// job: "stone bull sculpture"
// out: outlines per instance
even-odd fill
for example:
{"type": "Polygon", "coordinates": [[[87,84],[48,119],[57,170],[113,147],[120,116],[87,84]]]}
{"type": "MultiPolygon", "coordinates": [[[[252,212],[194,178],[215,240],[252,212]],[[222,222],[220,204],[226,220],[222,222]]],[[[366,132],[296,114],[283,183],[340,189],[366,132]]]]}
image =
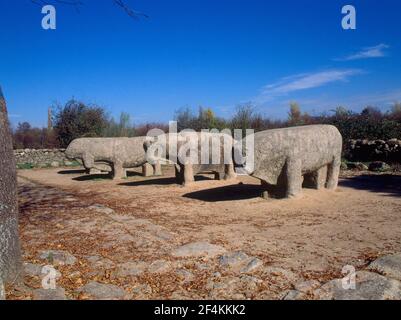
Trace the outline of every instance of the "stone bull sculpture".
{"type": "MultiPolygon", "coordinates": [[[[317,189],[325,188],[332,190],[337,188],[341,162],[342,146],[342,137],[339,131],[334,126],[326,125],[313,125],[311,126],[297,127],[281,129],[269,130],[254,134],[254,159],[248,162],[245,167],[249,174],[261,180],[265,185],[275,185],[280,187],[284,190],[286,198],[292,198],[300,196],[304,180],[310,185],[317,189]]],[[[247,155],[251,154],[252,150],[247,150],[247,155]]]]}
{"type": "Polygon", "coordinates": [[[146,155],[143,146],[146,137],[136,137],[134,138],[82,138],[72,141],[65,152],[67,158],[72,159],[77,159],[82,160],[84,167],[88,170],[108,171],[108,167],[111,167],[113,178],[118,179],[126,177],[126,169],[142,166],[144,175],[149,177],[153,171],[155,175],[162,175],[160,162],[155,163],[152,169],[146,160],[146,155]]]}
{"type": "Polygon", "coordinates": [[[178,134],[164,134],[154,138],[148,138],[144,145],[144,149],[148,152],[148,158],[151,162],[158,161],[167,159],[175,164],[177,184],[188,185],[195,181],[194,177],[197,173],[206,172],[211,172],[215,173],[215,178],[219,179],[223,178],[227,180],[236,178],[232,156],[233,139],[230,135],[218,133],[212,133],[204,132],[200,133],[194,132],[182,132],[178,134]],[[171,150],[174,150],[171,155],[171,150]]]}

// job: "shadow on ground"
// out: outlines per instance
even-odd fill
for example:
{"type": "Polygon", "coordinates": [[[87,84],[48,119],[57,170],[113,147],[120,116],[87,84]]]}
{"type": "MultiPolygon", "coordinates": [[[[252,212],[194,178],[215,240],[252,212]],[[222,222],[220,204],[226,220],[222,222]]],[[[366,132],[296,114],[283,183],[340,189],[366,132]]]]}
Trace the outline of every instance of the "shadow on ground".
{"type": "Polygon", "coordinates": [[[132,177],[139,176],[139,177],[143,176],[143,174],[139,172],[133,171],[127,171],[127,177],[132,177]]]}
{"type": "Polygon", "coordinates": [[[238,185],[233,185],[204,190],[188,193],[182,197],[193,199],[209,202],[217,202],[237,200],[245,200],[260,197],[265,189],[261,185],[243,184],[236,184],[238,185]]]}
{"type": "MultiPolygon", "coordinates": [[[[176,184],[177,186],[177,181],[175,177],[169,177],[165,178],[152,178],[144,180],[128,182],[121,183],[118,185],[127,186],[135,186],[156,185],[172,185],[176,184]]],[[[195,176],[195,181],[213,180],[214,179],[204,176],[195,176]]]]}
{"type": "Polygon", "coordinates": [[[85,175],[73,178],[72,179],[72,180],[77,181],[86,181],[103,180],[111,180],[112,178],[110,174],[93,174],[91,175],[85,175]]]}
{"type": "Polygon", "coordinates": [[[362,175],[354,177],[346,178],[340,181],[340,186],[350,188],[361,190],[365,190],[378,193],[384,193],[388,196],[399,197],[401,196],[401,176],[395,175],[386,174],[384,175],[362,175]]]}
{"type": "Polygon", "coordinates": [[[84,169],[73,169],[69,170],[64,170],[58,171],[58,174],[64,175],[75,174],[85,174],[86,172],[86,170],[84,169]]]}
{"type": "MultiPolygon", "coordinates": [[[[237,200],[244,200],[261,197],[263,192],[267,189],[270,198],[276,199],[280,199],[284,198],[285,192],[273,186],[264,187],[260,185],[244,184],[237,184],[239,185],[234,185],[198,191],[185,194],[184,197],[208,202],[217,202],[237,200]]],[[[386,196],[401,197],[401,176],[393,175],[387,174],[389,175],[363,175],[344,179],[340,182],[340,186],[350,188],[361,190],[365,190],[378,193],[382,193],[386,196]]],[[[304,188],[308,188],[305,185],[304,188]]]]}

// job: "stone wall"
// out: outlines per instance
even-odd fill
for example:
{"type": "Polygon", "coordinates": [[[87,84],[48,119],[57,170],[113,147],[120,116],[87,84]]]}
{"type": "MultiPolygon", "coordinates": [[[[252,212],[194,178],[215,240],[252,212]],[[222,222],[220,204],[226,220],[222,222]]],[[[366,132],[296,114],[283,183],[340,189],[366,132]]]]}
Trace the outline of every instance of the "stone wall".
{"type": "Polygon", "coordinates": [[[391,163],[401,163],[401,140],[396,139],[392,139],[387,141],[381,140],[375,140],[371,141],[367,140],[350,140],[346,156],[347,160],[358,161],[383,161],[391,163]]]}
{"type": "MultiPolygon", "coordinates": [[[[387,141],[381,140],[350,140],[346,149],[346,158],[351,161],[364,161],[368,162],[375,161],[382,161],[390,163],[401,163],[401,140],[392,139],[387,141]]],[[[24,149],[22,150],[14,150],[17,166],[19,168],[32,168],[68,166],[74,166],[79,164],[69,160],[64,156],[65,149],[24,149]]]]}
{"type": "Polygon", "coordinates": [[[14,154],[18,168],[39,168],[50,167],[69,166],[73,166],[75,163],[69,160],[65,157],[65,149],[26,149],[22,150],[14,150],[14,154]]]}

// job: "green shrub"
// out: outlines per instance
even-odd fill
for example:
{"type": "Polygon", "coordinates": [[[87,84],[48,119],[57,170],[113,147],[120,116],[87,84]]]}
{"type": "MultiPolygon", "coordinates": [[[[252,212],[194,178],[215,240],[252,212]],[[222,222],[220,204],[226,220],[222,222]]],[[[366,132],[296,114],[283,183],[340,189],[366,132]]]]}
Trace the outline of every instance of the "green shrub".
{"type": "Polygon", "coordinates": [[[26,170],[35,168],[33,167],[35,166],[31,163],[21,163],[23,164],[19,163],[21,164],[17,164],[17,169],[26,170]]]}

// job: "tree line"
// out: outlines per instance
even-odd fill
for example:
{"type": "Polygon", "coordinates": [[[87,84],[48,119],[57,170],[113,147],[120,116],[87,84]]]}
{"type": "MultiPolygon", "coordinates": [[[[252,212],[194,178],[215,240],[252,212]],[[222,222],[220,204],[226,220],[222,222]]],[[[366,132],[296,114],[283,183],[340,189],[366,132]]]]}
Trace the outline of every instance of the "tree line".
{"type": "MultiPolygon", "coordinates": [[[[291,103],[287,119],[283,120],[272,120],[256,111],[255,107],[250,104],[241,105],[237,107],[234,115],[229,118],[218,117],[211,108],[200,107],[196,113],[191,108],[183,108],[176,111],[174,119],[178,122],[178,130],[191,129],[198,131],[202,129],[216,129],[221,130],[226,128],[233,129],[253,129],[257,131],[279,128],[316,124],[330,124],[336,126],[340,131],[345,139],[368,139],[372,140],[379,139],[386,140],[394,138],[401,139],[401,103],[395,103],[389,111],[384,112],[374,107],[367,107],[360,113],[353,112],[343,107],[339,107],[330,112],[315,116],[302,112],[300,106],[296,103],[291,103]]],[[[118,119],[109,116],[105,109],[99,106],[86,104],[76,100],[70,100],[65,105],[56,107],[48,128],[34,128],[27,122],[19,123],[13,131],[13,140],[15,149],[65,148],[72,140],[82,137],[125,137],[144,136],[150,129],[159,128],[168,132],[168,123],[147,123],[139,125],[134,125],[130,115],[123,112],[118,119]]]]}

